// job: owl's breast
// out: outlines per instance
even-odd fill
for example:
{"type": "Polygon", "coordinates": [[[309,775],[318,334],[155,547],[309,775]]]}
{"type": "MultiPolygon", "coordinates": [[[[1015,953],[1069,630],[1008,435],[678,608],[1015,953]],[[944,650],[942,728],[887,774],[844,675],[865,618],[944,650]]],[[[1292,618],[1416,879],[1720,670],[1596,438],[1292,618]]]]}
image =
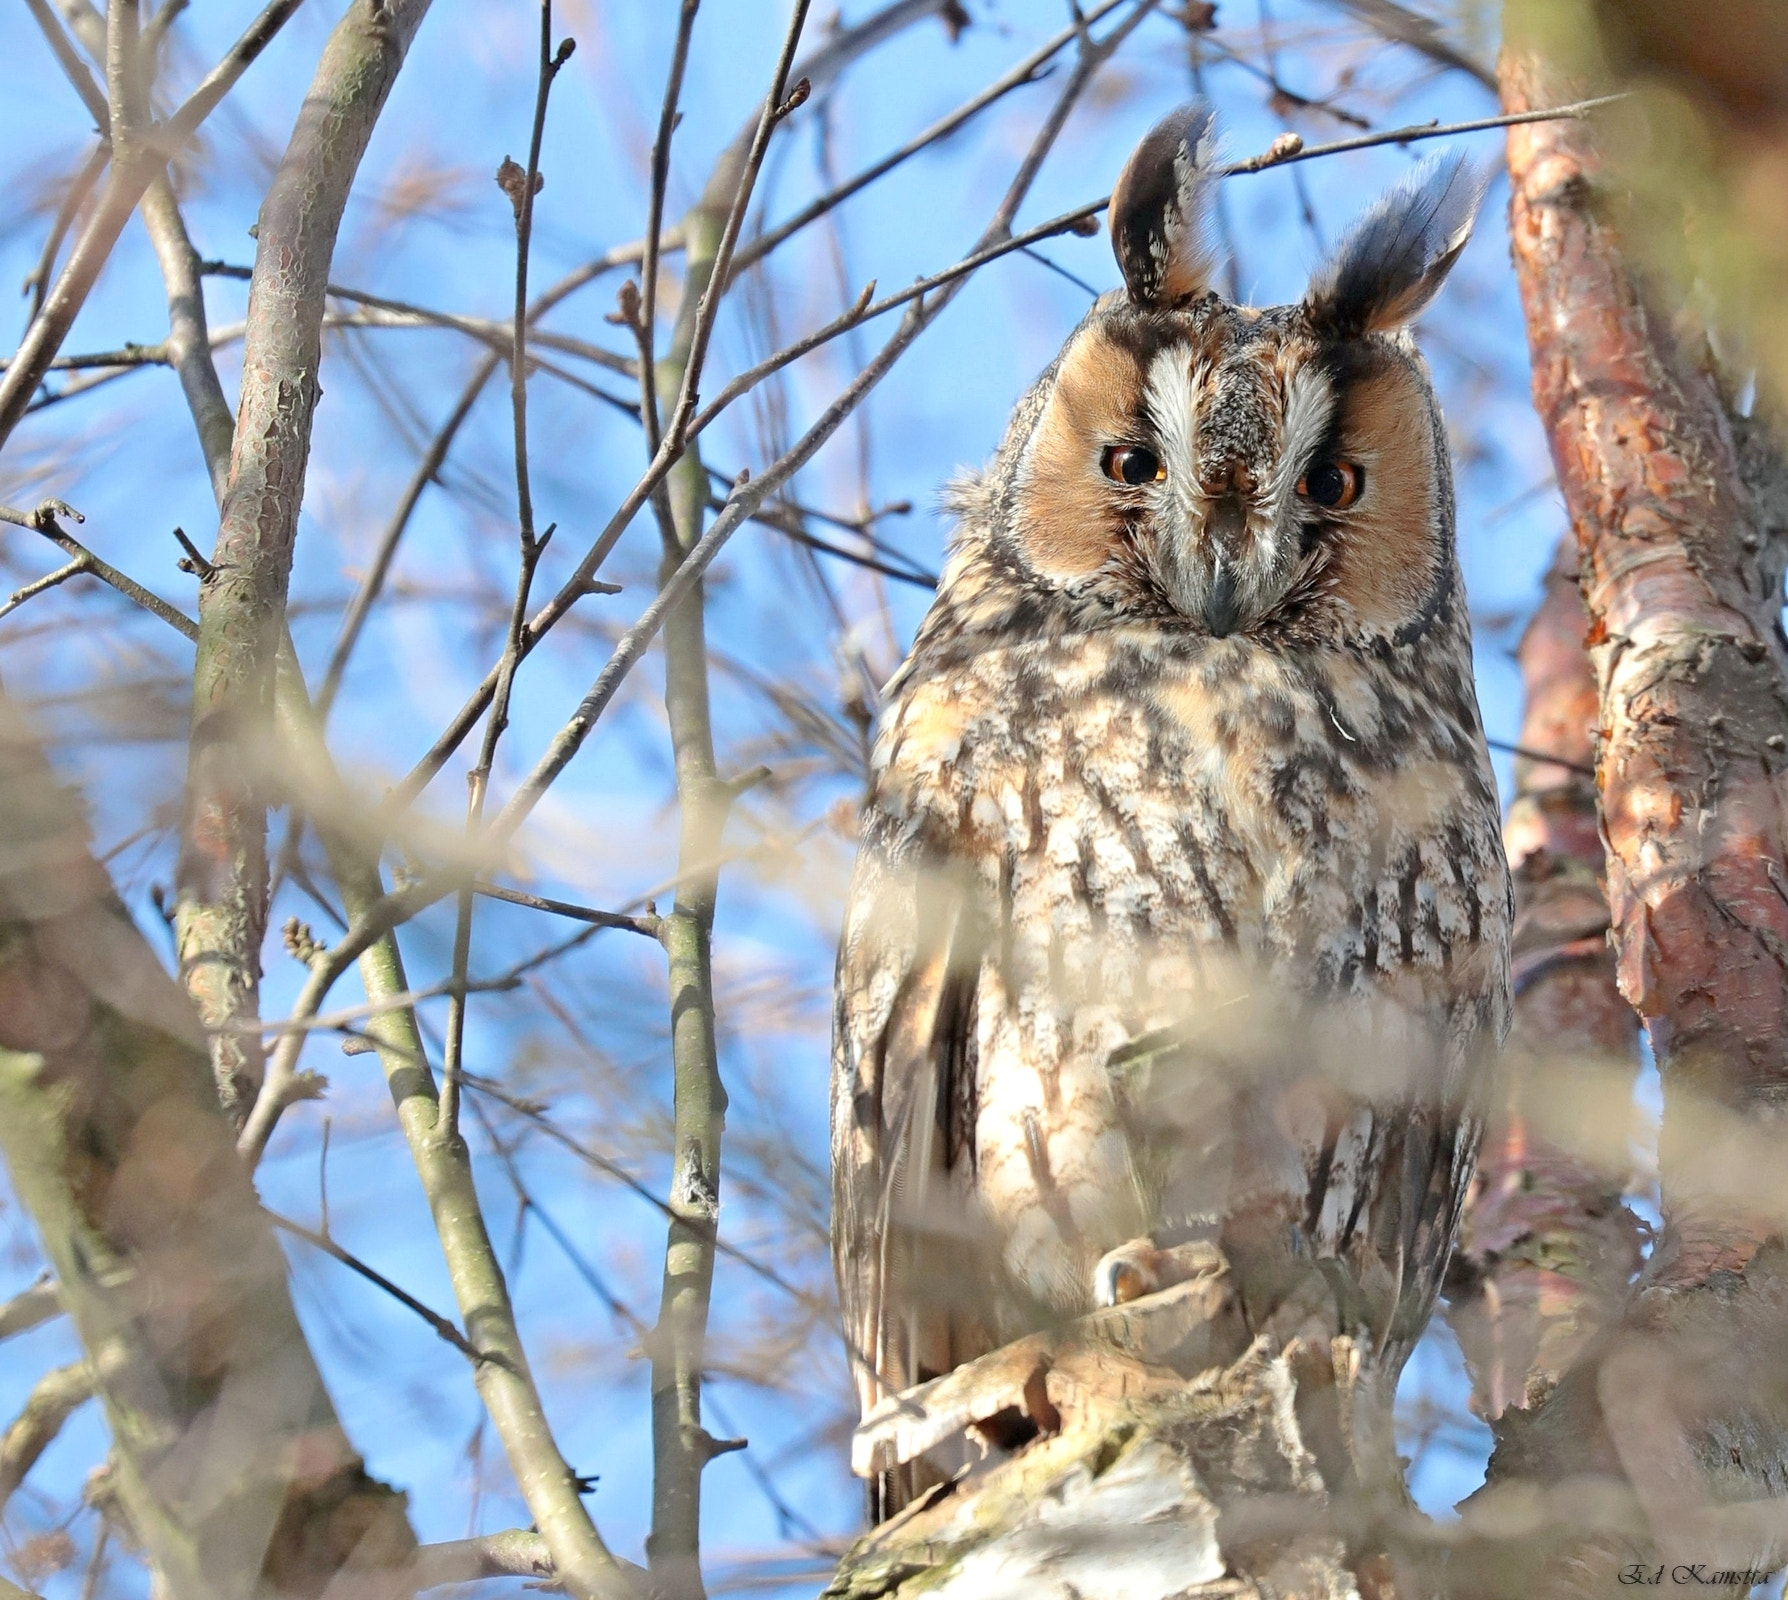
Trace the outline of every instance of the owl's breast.
{"type": "Polygon", "coordinates": [[[1395,973],[1427,972],[1472,986],[1492,983],[1507,946],[1508,894],[1497,807],[1469,680],[1449,661],[1408,678],[1350,658],[1301,662],[1241,641],[1190,648],[1158,635],[1109,632],[1038,646],[985,651],[948,672],[912,683],[887,717],[877,749],[874,803],[916,843],[973,869],[1009,942],[1029,943],[1069,991],[1124,993],[1202,949],[1268,957],[1315,988],[1351,989],[1395,973]]]}

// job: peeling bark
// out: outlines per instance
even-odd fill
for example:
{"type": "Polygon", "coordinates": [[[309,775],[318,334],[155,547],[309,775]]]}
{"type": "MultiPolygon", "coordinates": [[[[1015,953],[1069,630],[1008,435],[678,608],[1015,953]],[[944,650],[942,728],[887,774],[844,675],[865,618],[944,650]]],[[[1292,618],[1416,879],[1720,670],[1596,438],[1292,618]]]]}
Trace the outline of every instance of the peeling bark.
{"type": "Polygon", "coordinates": [[[857,1431],[852,1464],[864,1475],[925,1456],[955,1473],[856,1543],[825,1593],[834,1600],[930,1596],[967,1600],[1339,1600],[1433,1593],[1436,1575],[1419,1545],[1398,1536],[1412,1519],[1406,1498],[1360,1489],[1381,1475],[1374,1441],[1355,1434],[1354,1421],[1378,1408],[1370,1365],[1352,1339],[1311,1333],[1276,1348],[1270,1339],[1250,1340],[1226,1269],[1021,1340],[885,1402],[857,1431]]]}
{"type": "MultiPolygon", "coordinates": [[[[1609,888],[1621,991],[1649,1024],[1672,1091],[1691,1091],[1737,1113],[1772,1111],[1788,1100],[1788,882],[1781,871],[1788,831],[1788,656],[1779,626],[1783,558],[1740,474],[1736,442],[1717,386],[1646,300],[1596,190],[1601,170],[1590,131],[1580,123],[1543,123],[1511,129],[1512,232],[1534,358],[1534,394],[1575,529],[1601,710],[1599,768],[1609,888]]],[[[1667,1173],[1684,1278],[1708,1271],[1743,1245],[1719,1242],[1732,1216],[1679,1170],[1667,1173]]],[[[1526,110],[1555,89],[1531,62],[1512,56],[1504,71],[1508,107],[1526,110]]]]}
{"type": "Polygon", "coordinates": [[[1517,791],[1504,828],[1518,898],[1513,950],[1515,1011],[1498,1110],[1485,1139],[1449,1279],[1447,1313],[1472,1375],[1472,1410],[1495,1425],[1509,1407],[1532,1407],[1545,1397],[1599,1329],[1618,1316],[1640,1262],[1641,1225],[1621,1198],[1629,1175],[1625,1115],[1637,1068],[1637,1017],[1616,986],[1592,766],[1599,700],[1584,641],[1589,624],[1577,586],[1575,538],[1567,534],[1546,577],[1544,597],[1516,650],[1526,695],[1520,747],[1558,760],[1517,759],[1517,791]],[[1587,1140],[1585,1121],[1606,1136],[1587,1140]]]}
{"type": "MultiPolygon", "coordinates": [[[[1627,1525],[1593,1532],[1557,1525],[1483,1577],[1496,1593],[1604,1596],[1635,1560],[1739,1571],[1778,1564],[1784,1526],[1778,1497],[1788,1473],[1788,1258],[1782,1249],[1782,1183],[1775,1177],[1788,1092],[1788,917],[1784,767],[1788,762],[1788,655],[1779,626],[1784,548],[1778,497],[1758,493],[1772,449],[1759,429],[1734,426],[1716,378],[1650,298],[1617,227],[1591,127],[1553,122],[1511,129],[1512,236],[1533,354],[1535,398],[1575,530],[1600,712],[1597,763],[1618,984],[1650,1028],[1666,1087],[1660,1161],[1666,1228],[1619,1323],[1595,1342],[1541,1407],[1501,1433],[1480,1512],[1527,1489],[1598,1477],[1631,1511],[1627,1525]]],[[[1502,65],[1503,97],[1512,110],[1549,102],[1564,87],[1536,58],[1511,48],[1502,65]]]]}

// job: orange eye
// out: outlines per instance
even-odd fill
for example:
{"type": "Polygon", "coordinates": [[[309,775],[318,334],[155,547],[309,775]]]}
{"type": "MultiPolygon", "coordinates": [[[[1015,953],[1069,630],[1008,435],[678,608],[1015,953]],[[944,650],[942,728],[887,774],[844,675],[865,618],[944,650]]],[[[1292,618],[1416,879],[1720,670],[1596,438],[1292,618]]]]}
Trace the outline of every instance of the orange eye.
{"type": "Polygon", "coordinates": [[[1137,486],[1165,480],[1165,469],[1152,451],[1140,446],[1114,446],[1105,450],[1102,461],[1102,469],[1107,477],[1126,486],[1137,486]]]}
{"type": "Polygon", "coordinates": [[[1337,510],[1346,509],[1356,502],[1363,488],[1364,472],[1357,464],[1336,461],[1321,463],[1311,468],[1297,484],[1298,495],[1326,509],[1337,510]]]}

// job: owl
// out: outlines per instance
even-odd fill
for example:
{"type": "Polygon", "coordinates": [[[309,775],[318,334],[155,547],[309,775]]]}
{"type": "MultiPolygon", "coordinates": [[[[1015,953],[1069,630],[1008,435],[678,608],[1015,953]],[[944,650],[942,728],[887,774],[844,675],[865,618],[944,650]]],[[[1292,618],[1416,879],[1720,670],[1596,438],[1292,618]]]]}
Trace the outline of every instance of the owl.
{"type": "MultiPolygon", "coordinates": [[[[958,530],[938,594],[884,700],[837,968],[832,1101],[834,1256],[847,1344],[864,1410],[1017,1336],[1159,1286],[1201,1257],[1226,1264],[1253,1332],[1286,1333],[1309,1322],[1354,1336],[1389,1388],[1432,1309],[1475,1158],[1485,1077],[1509,1021],[1511,889],[1474,683],[1445,424],[1410,328],[1465,246],[1484,184],[1457,158],[1428,161],[1365,214],[1296,304],[1257,310],[1216,292],[1199,210],[1214,155],[1210,112],[1191,105],[1155,126],[1130,157],[1111,198],[1110,232],[1124,287],[1100,298],[1017,408],[992,463],[952,488],[958,530]]],[[[871,1487],[872,1511],[887,1516],[924,1483],[922,1462],[871,1487]]]]}

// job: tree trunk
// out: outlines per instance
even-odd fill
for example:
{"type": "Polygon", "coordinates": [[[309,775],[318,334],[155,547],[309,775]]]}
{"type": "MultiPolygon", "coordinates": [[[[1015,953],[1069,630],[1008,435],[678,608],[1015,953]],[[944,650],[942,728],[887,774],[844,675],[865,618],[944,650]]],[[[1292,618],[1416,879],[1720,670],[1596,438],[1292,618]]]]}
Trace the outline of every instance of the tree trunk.
{"type": "Polygon", "coordinates": [[[1640,1261],[1641,1225],[1621,1198],[1630,1174],[1629,1111],[1637,1062],[1637,1018],[1616,985],[1593,772],[1597,691],[1584,643],[1588,622],[1578,589],[1575,537],[1567,534],[1546,577],[1545,593],[1516,650],[1526,694],[1515,795],[1504,830],[1517,896],[1513,970],[1515,1015],[1496,1115],[1486,1135],[1448,1283],[1448,1315],[1472,1375],[1472,1410],[1496,1427],[1506,1411],[1538,1405],[1601,1328],[1618,1315],[1640,1261]]]}
{"type": "MultiPolygon", "coordinates": [[[[1600,712],[1597,767],[1620,990],[1648,1023],[1666,1087],[1660,1158],[1665,1227],[1618,1325],[1597,1341],[1528,1420],[1503,1430],[1474,1518],[1543,1509],[1519,1555],[1485,1580],[1507,1594],[1606,1595],[1631,1564],[1737,1574],[1776,1564],[1781,1516],[1772,1498],[1788,1478],[1788,1279],[1779,1237],[1785,1209],[1777,1155],[1788,1085],[1788,917],[1784,767],[1788,767],[1788,656],[1779,626],[1785,530],[1775,456],[1759,424],[1734,422],[1701,350],[1656,311],[1618,229],[1591,128],[1574,121],[1511,128],[1512,236],[1532,347],[1535,395],[1575,530],[1600,712]],[[1567,1514],[1556,1491],[1574,1479],[1576,1500],[1567,1514]],[[1584,1483],[1600,1482],[1591,1510],[1584,1483]]],[[[1511,110],[1546,104],[1569,90],[1515,39],[1504,56],[1502,90],[1511,110]]]]}

